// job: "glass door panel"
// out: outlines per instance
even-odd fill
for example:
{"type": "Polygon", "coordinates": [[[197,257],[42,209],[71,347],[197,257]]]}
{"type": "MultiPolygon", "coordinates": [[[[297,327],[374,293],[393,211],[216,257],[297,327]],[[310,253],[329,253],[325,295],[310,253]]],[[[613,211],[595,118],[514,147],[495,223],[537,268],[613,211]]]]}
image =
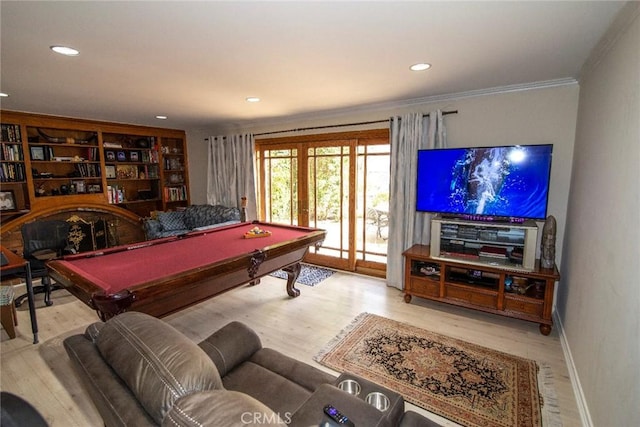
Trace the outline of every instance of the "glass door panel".
{"type": "Polygon", "coordinates": [[[298,204],[298,154],[296,149],[278,149],[274,150],[264,150],[259,153],[258,172],[263,184],[260,189],[263,194],[259,201],[260,217],[269,222],[297,225],[299,223],[297,210],[298,204]]]}
{"type": "Polygon", "coordinates": [[[357,213],[356,252],[357,266],[364,268],[379,269],[383,270],[386,266],[389,217],[389,190],[390,168],[390,147],[388,143],[379,145],[359,145],[357,160],[357,213]]]}
{"type": "Polygon", "coordinates": [[[350,189],[351,159],[352,148],[349,142],[344,143],[348,145],[334,146],[338,141],[334,141],[332,146],[307,147],[307,158],[308,220],[310,226],[327,230],[327,235],[321,249],[311,248],[308,260],[339,268],[348,269],[353,260],[350,248],[351,235],[350,218],[350,207],[353,203],[350,189]]]}

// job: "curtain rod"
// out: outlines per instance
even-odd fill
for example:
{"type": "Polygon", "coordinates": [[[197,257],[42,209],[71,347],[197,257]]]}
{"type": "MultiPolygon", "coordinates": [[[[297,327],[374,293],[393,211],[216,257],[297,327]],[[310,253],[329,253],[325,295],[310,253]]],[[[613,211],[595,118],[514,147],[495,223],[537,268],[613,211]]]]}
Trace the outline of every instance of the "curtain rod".
{"type": "MultiPolygon", "coordinates": [[[[351,126],[364,125],[389,122],[389,119],[382,120],[378,120],[352,123],[332,125],[328,125],[312,127],[299,128],[277,131],[273,131],[254,134],[254,136],[262,136],[283,133],[304,131],[311,130],[325,129],[351,126]]],[[[441,114],[445,115],[456,114],[458,113],[457,109],[452,111],[446,111],[441,114]]],[[[429,117],[430,113],[427,113],[422,115],[425,117],[429,117]]]]}
{"type": "MultiPolygon", "coordinates": [[[[254,136],[262,136],[283,133],[305,131],[310,130],[314,130],[334,128],[352,126],[373,124],[389,122],[389,119],[380,120],[376,120],[363,122],[350,123],[344,124],[328,125],[312,127],[298,128],[291,129],[278,131],[273,131],[254,134],[254,136]]],[[[457,109],[452,111],[448,111],[442,112],[443,116],[446,115],[456,114],[458,113],[457,109]]],[[[422,115],[425,117],[429,117],[431,114],[427,113],[422,115]]],[[[209,140],[209,138],[205,138],[205,140],[209,140]]],[[[227,137],[223,137],[224,140],[227,137]]]]}

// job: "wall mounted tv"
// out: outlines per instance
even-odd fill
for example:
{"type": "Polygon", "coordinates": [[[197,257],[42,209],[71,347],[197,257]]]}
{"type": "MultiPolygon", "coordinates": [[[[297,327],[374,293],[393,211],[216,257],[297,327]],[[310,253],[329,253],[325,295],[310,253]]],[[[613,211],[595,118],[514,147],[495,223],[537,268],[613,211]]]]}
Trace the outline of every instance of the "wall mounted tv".
{"type": "Polygon", "coordinates": [[[419,150],[417,164],[417,210],[470,219],[487,220],[518,220],[529,219],[542,220],[546,218],[553,145],[523,145],[517,146],[482,147],[419,150]]]}

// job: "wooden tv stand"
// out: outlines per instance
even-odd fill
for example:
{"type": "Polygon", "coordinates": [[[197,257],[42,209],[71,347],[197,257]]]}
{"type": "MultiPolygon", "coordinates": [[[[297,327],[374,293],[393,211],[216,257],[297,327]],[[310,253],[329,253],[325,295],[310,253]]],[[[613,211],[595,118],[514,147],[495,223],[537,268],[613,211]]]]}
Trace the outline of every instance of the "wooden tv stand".
{"type": "Polygon", "coordinates": [[[405,302],[409,303],[414,295],[419,297],[533,322],[540,323],[540,332],[544,335],[549,335],[552,328],[552,309],[555,283],[560,277],[556,266],[552,269],[541,269],[537,259],[533,271],[522,271],[488,265],[471,265],[462,261],[431,258],[430,247],[426,245],[415,245],[402,253],[405,257],[405,302]]]}

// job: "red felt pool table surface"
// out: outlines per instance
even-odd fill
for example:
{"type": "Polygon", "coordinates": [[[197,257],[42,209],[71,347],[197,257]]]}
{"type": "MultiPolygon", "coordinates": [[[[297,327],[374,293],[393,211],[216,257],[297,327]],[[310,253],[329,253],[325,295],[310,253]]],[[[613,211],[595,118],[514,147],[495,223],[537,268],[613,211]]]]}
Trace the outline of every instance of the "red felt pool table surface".
{"type": "MultiPolygon", "coordinates": [[[[299,273],[299,263],[310,246],[321,242],[327,233],[323,230],[312,228],[254,222],[244,223],[191,233],[183,236],[161,239],[66,257],[49,263],[50,274],[73,294],[98,311],[101,317],[108,317],[118,313],[100,313],[100,309],[96,307],[97,295],[110,300],[118,300],[126,296],[133,301],[125,308],[118,311],[137,310],[160,316],[173,312],[229,289],[251,281],[282,268],[291,270],[290,279],[299,273]],[[244,234],[255,227],[271,232],[270,236],[246,239],[244,234]]],[[[287,290],[291,296],[297,296],[300,292],[294,287],[295,277],[292,284],[287,283],[287,290]]]]}

